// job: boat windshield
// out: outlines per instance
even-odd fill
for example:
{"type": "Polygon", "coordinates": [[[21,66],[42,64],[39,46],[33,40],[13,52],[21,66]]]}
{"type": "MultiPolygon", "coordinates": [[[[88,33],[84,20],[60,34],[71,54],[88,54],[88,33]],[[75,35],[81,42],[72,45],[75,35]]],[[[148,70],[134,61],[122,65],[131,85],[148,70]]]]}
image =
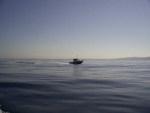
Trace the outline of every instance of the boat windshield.
{"type": "Polygon", "coordinates": [[[78,61],[78,59],[73,59],[73,61],[78,61]]]}

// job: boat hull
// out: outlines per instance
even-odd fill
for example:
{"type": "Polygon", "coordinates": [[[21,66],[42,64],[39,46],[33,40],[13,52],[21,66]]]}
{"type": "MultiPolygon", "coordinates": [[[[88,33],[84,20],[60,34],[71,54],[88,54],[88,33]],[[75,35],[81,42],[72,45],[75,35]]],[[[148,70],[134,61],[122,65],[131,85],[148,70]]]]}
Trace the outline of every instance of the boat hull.
{"type": "Polygon", "coordinates": [[[71,64],[82,64],[84,62],[82,61],[78,61],[74,62],[68,62],[71,64]]]}

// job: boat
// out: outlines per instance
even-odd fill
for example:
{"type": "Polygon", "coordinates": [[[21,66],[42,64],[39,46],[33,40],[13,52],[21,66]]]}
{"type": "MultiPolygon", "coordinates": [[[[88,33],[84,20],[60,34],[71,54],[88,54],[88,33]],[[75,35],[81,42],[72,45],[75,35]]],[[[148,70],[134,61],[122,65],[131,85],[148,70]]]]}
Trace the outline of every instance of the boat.
{"type": "Polygon", "coordinates": [[[74,60],[68,63],[72,64],[82,64],[83,62],[83,60],[80,60],[76,58],[77,59],[72,59],[74,60]]]}

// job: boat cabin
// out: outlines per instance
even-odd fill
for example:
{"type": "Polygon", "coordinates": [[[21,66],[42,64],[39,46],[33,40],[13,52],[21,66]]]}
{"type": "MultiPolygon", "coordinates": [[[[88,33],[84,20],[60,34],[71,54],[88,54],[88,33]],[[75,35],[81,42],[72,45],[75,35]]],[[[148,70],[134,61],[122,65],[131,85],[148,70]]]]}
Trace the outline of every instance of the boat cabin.
{"type": "Polygon", "coordinates": [[[73,62],[79,61],[79,59],[73,59],[73,62]]]}

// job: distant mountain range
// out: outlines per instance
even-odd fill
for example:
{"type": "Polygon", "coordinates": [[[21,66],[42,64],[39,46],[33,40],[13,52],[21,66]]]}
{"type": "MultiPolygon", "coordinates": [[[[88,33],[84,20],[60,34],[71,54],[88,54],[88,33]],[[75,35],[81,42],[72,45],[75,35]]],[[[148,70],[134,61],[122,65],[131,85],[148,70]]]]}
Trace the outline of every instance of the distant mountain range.
{"type": "Polygon", "coordinates": [[[134,60],[150,60],[150,57],[127,57],[125,58],[119,58],[117,59],[121,59],[134,60]]]}

